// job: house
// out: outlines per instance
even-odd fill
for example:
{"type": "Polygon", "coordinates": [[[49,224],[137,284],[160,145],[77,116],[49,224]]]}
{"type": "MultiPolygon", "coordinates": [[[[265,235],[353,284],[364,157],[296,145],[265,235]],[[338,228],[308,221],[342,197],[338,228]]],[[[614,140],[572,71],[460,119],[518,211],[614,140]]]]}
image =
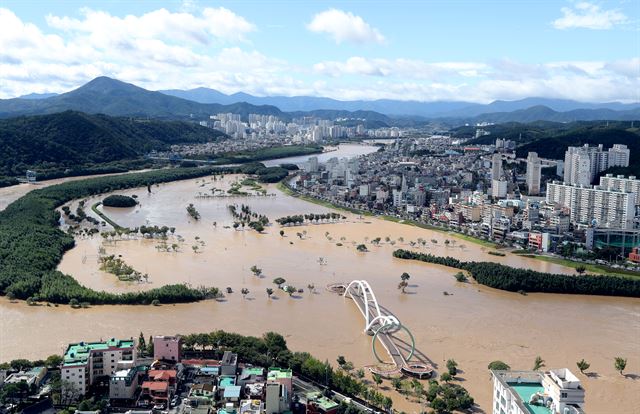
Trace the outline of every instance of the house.
{"type": "Polygon", "coordinates": [[[30,386],[32,385],[39,386],[46,375],[47,371],[47,367],[35,367],[29,370],[11,374],[4,379],[4,384],[14,384],[18,383],[23,382],[30,386]]]}
{"type": "Polygon", "coordinates": [[[142,385],[142,390],[140,398],[141,400],[148,401],[153,404],[162,406],[167,408],[167,404],[170,396],[169,382],[151,381],[145,381],[142,385]]]}
{"type": "Polygon", "coordinates": [[[167,382],[172,389],[176,384],[177,374],[177,370],[150,370],[148,373],[148,380],[156,382],[167,382]]]}

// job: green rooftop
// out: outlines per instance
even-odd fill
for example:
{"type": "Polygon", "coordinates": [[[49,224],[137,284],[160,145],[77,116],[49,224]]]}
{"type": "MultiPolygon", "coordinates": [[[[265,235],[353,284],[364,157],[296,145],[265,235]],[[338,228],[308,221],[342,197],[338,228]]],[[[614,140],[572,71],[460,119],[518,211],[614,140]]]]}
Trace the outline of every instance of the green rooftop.
{"type": "Polygon", "coordinates": [[[224,388],[235,385],[235,377],[233,376],[221,376],[219,380],[219,386],[220,388],[224,388]]]}
{"type": "Polygon", "coordinates": [[[533,405],[529,403],[531,396],[537,392],[544,392],[544,389],[540,383],[508,383],[509,387],[517,393],[520,397],[522,401],[524,406],[526,407],[530,414],[553,414],[549,408],[539,405],[533,405]]]}
{"type": "Polygon", "coordinates": [[[269,369],[267,380],[271,380],[284,379],[288,379],[292,378],[292,373],[291,369],[277,368],[273,367],[269,369]]]}
{"type": "Polygon", "coordinates": [[[245,375],[254,375],[259,376],[263,375],[264,369],[260,367],[247,367],[243,369],[242,374],[245,375]]]}
{"type": "Polygon", "coordinates": [[[338,403],[332,400],[321,395],[319,395],[312,399],[311,400],[320,407],[320,408],[325,411],[329,411],[340,405],[338,403]]]}
{"type": "Polygon", "coordinates": [[[112,338],[104,342],[82,342],[69,345],[64,356],[64,366],[85,365],[92,351],[107,350],[110,348],[134,348],[134,340],[121,340],[112,338]]]}

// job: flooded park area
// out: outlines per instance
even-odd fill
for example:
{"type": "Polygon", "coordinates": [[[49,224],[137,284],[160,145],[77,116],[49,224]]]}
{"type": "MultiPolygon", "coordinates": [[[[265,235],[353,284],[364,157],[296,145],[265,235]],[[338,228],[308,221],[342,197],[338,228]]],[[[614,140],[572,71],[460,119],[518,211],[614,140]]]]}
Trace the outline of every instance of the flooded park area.
{"type": "MultiPolygon", "coordinates": [[[[176,228],[166,241],[155,239],[93,236],[77,237],[76,247],[66,253],[58,268],[92,289],[120,292],[147,289],[181,282],[220,288],[226,295],[221,299],[189,304],[150,306],[96,306],[86,309],[73,309],[68,306],[30,306],[0,298],[0,360],[39,358],[61,351],[68,342],[113,337],[137,337],[141,330],[145,335],[206,332],[218,329],[259,336],[270,330],[284,334],[292,350],[307,351],[321,359],[332,361],[342,354],[358,368],[375,363],[371,348],[371,337],[364,333],[364,318],[351,301],[325,289],[327,285],[361,279],[369,281],[380,304],[394,314],[413,334],[418,348],[441,373],[448,358],[458,361],[461,381],[485,412],[490,412],[492,385],[487,367],[492,360],[502,360],[515,369],[531,369],[535,356],[542,356],[547,368],[567,367],[576,372],[575,363],[583,358],[590,363],[589,376],[578,374],[586,390],[586,412],[603,414],[615,400],[617,412],[639,412],[640,392],[640,299],[628,298],[553,294],[515,294],[455,280],[456,269],[394,258],[391,253],[398,247],[466,260],[491,261],[548,272],[575,274],[574,269],[508,253],[503,257],[489,254],[489,249],[449,234],[342,212],[344,219],[296,226],[280,226],[274,220],[287,215],[328,213],[333,210],[286,195],[274,185],[261,185],[264,191],[246,190],[252,195],[230,196],[226,191],[245,177],[233,175],[179,181],[146,188],[117,191],[123,195],[136,195],[139,205],[129,208],[97,208],[122,227],[165,226],[176,228]],[[107,254],[117,257],[149,278],[138,282],[120,282],[115,275],[100,270],[99,256],[107,254]],[[269,217],[270,223],[261,234],[247,227],[234,228],[228,205],[247,205],[252,212],[269,217]],[[280,277],[303,292],[290,295],[277,288],[272,279],[280,277]],[[613,361],[616,356],[628,357],[627,377],[615,371],[613,361]],[[402,272],[410,274],[409,285],[404,293],[397,288],[402,272]],[[191,202],[201,216],[195,221],[185,209],[191,202]],[[263,270],[258,277],[250,269],[254,265],[263,270]],[[368,252],[356,251],[359,244],[366,244],[368,252]],[[275,290],[273,297],[266,295],[267,287],[275,290]],[[167,250],[163,243],[176,247],[167,250]]],[[[397,397],[393,406],[408,412],[418,412],[419,406],[397,397]]],[[[85,199],[86,214],[101,219],[89,208],[107,195],[85,199]]],[[[75,210],[77,201],[69,205],[75,210]]]]}

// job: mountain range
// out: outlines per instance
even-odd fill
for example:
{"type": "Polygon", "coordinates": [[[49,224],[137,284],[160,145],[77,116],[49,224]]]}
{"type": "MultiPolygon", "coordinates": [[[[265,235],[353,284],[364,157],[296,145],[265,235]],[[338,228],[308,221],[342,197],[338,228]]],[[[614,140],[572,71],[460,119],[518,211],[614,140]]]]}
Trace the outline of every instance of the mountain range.
{"type": "Polygon", "coordinates": [[[367,127],[379,127],[392,125],[410,126],[436,119],[453,125],[465,123],[488,122],[526,122],[539,121],[570,122],[580,120],[640,120],[640,103],[626,104],[617,102],[603,103],[584,103],[575,101],[543,98],[528,98],[516,101],[495,101],[487,105],[464,102],[426,102],[387,100],[363,101],[341,101],[329,98],[301,96],[293,97],[278,96],[270,97],[259,97],[243,93],[227,95],[213,89],[203,88],[180,90],[152,91],[108,77],[99,77],[76,89],[59,95],[41,94],[30,94],[17,98],[0,100],[0,118],[27,115],[45,114],[71,110],[119,116],[166,119],[205,119],[214,113],[227,112],[240,114],[245,120],[250,113],[274,115],[286,120],[304,116],[315,116],[333,119],[342,118],[366,120],[367,127]]]}
{"type": "Polygon", "coordinates": [[[227,104],[240,101],[260,105],[273,105],[284,111],[309,111],[321,109],[346,110],[350,111],[367,110],[378,112],[392,116],[416,116],[432,118],[463,117],[473,117],[488,113],[522,110],[537,106],[544,106],[558,112],[563,112],[581,109],[607,109],[617,111],[622,111],[640,108],[640,103],[630,104],[624,104],[619,102],[597,103],[587,103],[570,100],[542,98],[528,98],[511,101],[497,100],[487,104],[482,104],[460,101],[439,101],[431,102],[405,101],[384,99],[369,101],[362,100],[344,101],[329,98],[304,96],[274,96],[260,97],[240,92],[228,95],[213,89],[200,87],[188,90],[160,90],[162,93],[202,103],[214,103],[227,104]]]}

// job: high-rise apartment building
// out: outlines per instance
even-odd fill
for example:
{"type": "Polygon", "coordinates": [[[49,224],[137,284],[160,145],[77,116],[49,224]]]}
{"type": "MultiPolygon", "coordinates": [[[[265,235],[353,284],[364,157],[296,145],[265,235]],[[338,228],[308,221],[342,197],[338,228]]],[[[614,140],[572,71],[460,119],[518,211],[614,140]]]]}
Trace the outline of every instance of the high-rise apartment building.
{"type": "Polygon", "coordinates": [[[640,180],[634,176],[630,176],[626,178],[622,175],[615,176],[615,177],[611,174],[605,174],[607,175],[600,178],[600,187],[602,187],[611,190],[624,191],[636,194],[635,195],[635,205],[640,207],[640,180]]]}
{"type": "Polygon", "coordinates": [[[611,190],[598,186],[576,186],[554,181],[547,184],[546,202],[551,203],[557,203],[569,209],[571,222],[575,224],[593,225],[597,227],[628,229],[632,228],[635,215],[635,203],[636,197],[634,193],[623,191],[611,190]]]}
{"type": "Polygon", "coordinates": [[[590,185],[598,173],[611,167],[620,166],[625,167],[629,165],[630,152],[626,145],[616,144],[606,152],[601,144],[596,147],[591,147],[587,144],[581,147],[569,147],[565,153],[564,168],[564,179],[565,183],[576,185],[590,185]]]}
{"type": "Polygon", "coordinates": [[[541,161],[536,152],[529,152],[528,155],[527,160],[526,181],[528,193],[530,195],[540,195],[541,168],[541,161]]]}
{"type": "Polygon", "coordinates": [[[492,162],[491,179],[494,180],[500,180],[502,173],[502,158],[500,154],[496,153],[492,155],[492,162]]]}

